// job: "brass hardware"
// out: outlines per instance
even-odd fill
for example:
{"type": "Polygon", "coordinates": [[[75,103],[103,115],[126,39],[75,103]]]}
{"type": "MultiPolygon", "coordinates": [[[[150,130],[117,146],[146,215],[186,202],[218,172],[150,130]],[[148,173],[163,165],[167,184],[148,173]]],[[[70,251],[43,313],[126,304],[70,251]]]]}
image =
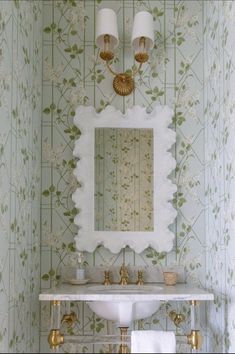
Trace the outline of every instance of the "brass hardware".
{"type": "Polygon", "coordinates": [[[123,263],[121,267],[119,272],[121,277],[121,279],[119,283],[121,285],[127,285],[128,283],[128,279],[129,277],[127,269],[124,263],[123,263]]]}
{"type": "MultiPolygon", "coordinates": [[[[135,59],[139,64],[139,65],[134,71],[133,69],[131,74],[123,73],[118,73],[113,70],[110,66],[109,62],[114,58],[114,54],[110,49],[110,37],[107,33],[105,36],[104,34],[104,50],[100,50],[100,55],[101,59],[105,61],[108,69],[111,73],[111,74],[115,76],[113,82],[113,86],[114,90],[118,95],[122,96],[126,96],[130,94],[135,89],[135,85],[133,77],[140,72],[141,67],[143,63],[144,63],[149,60],[149,55],[145,52],[140,52],[135,54],[135,59]]],[[[140,41],[140,46],[146,47],[145,46],[145,38],[141,36],[140,41]]]]}
{"type": "Polygon", "coordinates": [[[192,346],[190,347],[194,350],[199,350],[201,349],[202,341],[202,336],[200,332],[200,330],[191,330],[191,334],[189,335],[187,335],[188,340],[188,344],[192,346]]]}
{"type": "Polygon", "coordinates": [[[199,305],[199,301],[197,300],[190,300],[190,305],[194,306],[199,305]]]}
{"type": "MultiPolygon", "coordinates": [[[[146,53],[148,52],[140,52],[135,54],[135,60],[140,63],[144,63],[148,61],[149,57],[150,56],[146,53]]],[[[145,37],[141,37],[139,41],[139,46],[144,48],[145,47],[145,43],[146,41],[145,37]]]]}
{"type": "Polygon", "coordinates": [[[49,334],[48,337],[48,342],[50,346],[50,348],[54,350],[59,346],[63,344],[64,344],[64,335],[59,332],[61,331],[57,329],[57,330],[52,329],[49,334]]]}
{"type": "Polygon", "coordinates": [[[104,280],[103,285],[111,285],[110,276],[110,271],[104,271],[104,280]]]}
{"type": "MultiPolygon", "coordinates": [[[[119,352],[117,353],[122,354],[129,354],[130,352],[129,348],[127,344],[120,344],[119,348],[119,352]]],[[[126,341],[127,339],[127,335],[128,327],[119,327],[121,336],[121,341],[126,341]]]]}
{"type": "Polygon", "coordinates": [[[128,95],[134,90],[135,86],[133,78],[140,70],[142,66],[142,63],[139,63],[139,65],[134,71],[133,69],[131,74],[123,73],[118,73],[112,70],[112,69],[109,64],[109,62],[110,61],[106,60],[106,65],[111,74],[115,76],[113,82],[113,87],[116,93],[122,96],[124,96],[128,95]]]}
{"type": "Polygon", "coordinates": [[[62,325],[65,324],[69,327],[71,327],[77,320],[77,316],[75,312],[71,312],[70,314],[64,314],[62,319],[61,322],[62,325]]]}
{"type": "Polygon", "coordinates": [[[130,94],[134,89],[134,81],[132,77],[128,74],[123,73],[116,75],[113,81],[113,87],[116,93],[122,96],[126,96],[130,94]]]}
{"type": "Polygon", "coordinates": [[[114,54],[110,51],[101,51],[100,54],[100,56],[103,60],[108,61],[112,60],[114,58],[114,54]]]}
{"type": "Polygon", "coordinates": [[[135,56],[135,60],[140,63],[143,63],[148,61],[149,57],[150,56],[146,53],[136,53],[135,56]]]}
{"type": "Polygon", "coordinates": [[[143,277],[143,271],[139,270],[138,271],[138,278],[136,284],[139,285],[143,285],[144,284],[143,277]]]}
{"type": "Polygon", "coordinates": [[[54,300],[50,302],[52,303],[51,304],[54,306],[59,306],[61,302],[58,300],[54,300]]]}
{"type": "Polygon", "coordinates": [[[179,314],[175,312],[177,311],[171,311],[169,314],[170,319],[172,320],[175,325],[175,326],[179,327],[181,323],[185,321],[185,315],[183,314],[179,314]]]}
{"type": "Polygon", "coordinates": [[[114,57],[113,51],[112,53],[109,48],[110,40],[110,35],[106,34],[105,36],[104,34],[104,50],[100,52],[100,57],[105,61],[109,61],[113,59],[114,57]]]}

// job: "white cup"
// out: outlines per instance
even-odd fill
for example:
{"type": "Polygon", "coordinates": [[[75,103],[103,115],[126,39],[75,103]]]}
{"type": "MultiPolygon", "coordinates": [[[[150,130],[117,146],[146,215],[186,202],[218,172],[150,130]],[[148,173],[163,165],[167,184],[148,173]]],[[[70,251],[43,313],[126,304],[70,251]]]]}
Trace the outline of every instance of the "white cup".
{"type": "Polygon", "coordinates": [[[76,278],[77,280],[81,280],[85,279],[85,269],[81,269],[77,268],[76,271],[76,278]]]}

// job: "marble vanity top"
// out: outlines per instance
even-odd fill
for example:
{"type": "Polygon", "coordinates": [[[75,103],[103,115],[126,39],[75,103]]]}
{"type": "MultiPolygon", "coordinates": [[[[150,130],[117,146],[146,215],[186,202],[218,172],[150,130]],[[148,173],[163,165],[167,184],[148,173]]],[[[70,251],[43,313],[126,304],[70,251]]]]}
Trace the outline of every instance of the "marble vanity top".
{"type": "MultiPolygon", "coordinates": [[[[148,286],[152,289],[144,293],[140,291],[136,288],[136,291],[132,291],[131,294],[125,292],[116,293],[108,292],[109,286],[103,290],[96,290],[95,285],[101,285],[92,283],[93,284],[79,285],[63,284],[43,291],[39,296],[39,301],[51,301],[55,300],[62,301],[139,301],[143,300],[173,301],[188,301],[192,300],[205,301],[211,301],[214,299],[214,295],[202,289],[193,287],[186,284],[178,284],[174,286],[167,286],[162,283],[150,283],[143,286],[148,286]]],[[[141,285],[139,289],[141,290],[141,285]]]]}

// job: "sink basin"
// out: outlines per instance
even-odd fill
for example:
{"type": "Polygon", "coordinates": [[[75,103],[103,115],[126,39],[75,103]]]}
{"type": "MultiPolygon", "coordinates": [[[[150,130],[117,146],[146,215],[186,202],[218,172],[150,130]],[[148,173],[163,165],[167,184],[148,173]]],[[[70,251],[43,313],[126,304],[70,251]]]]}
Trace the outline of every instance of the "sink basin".
{"type": "Polygon", "coordinates": [[[145,299],[141,300],[136,300],[134,295],[141,294],[150,294],[157,291],[163,289],[159,286],[143,285],[142,286],[136,285],[107,285],[109,286],[101,285],[95,285],[88,287],[88,291],[100,294],[112,294],[129,295],[128,299],[115,301],[113,300],[107,301],[103,300],[97,301],[91,301],[87,302],[88,305],[93,312],[100,317],[109,320],[115,321],[119,327],[129,327],[133,321],[142,319],[147,318],[154,314],[158,309],[160,305],[160,301],[150,300],[145,299]]]}
{"type": "Polygon", "coordinates": [[[99,292],[121,294],[143,294],[150,293],[154,291],[160,290],[163,288],[159,286],[143,285],[120,285],[114,284],[116,285],[98,285],[90,286],[89,285],[88,290],[94,292],[99,292]]]}

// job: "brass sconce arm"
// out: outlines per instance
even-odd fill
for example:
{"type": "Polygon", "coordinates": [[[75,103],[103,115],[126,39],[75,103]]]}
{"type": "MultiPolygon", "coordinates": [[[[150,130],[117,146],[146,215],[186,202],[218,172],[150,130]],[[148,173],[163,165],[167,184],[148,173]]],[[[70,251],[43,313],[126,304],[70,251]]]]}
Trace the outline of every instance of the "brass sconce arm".
{"type": "Polygon", "coordinates": [[[119,75],[119,73],[115,72],[111,67],[109,63],[109,60],[106,60],[106,65],[111,74],[113,74],[115,76],[119,75]]]}
{"type": "Polygon", "coordinates": [[[108,60],[106,60],[106,65],[108,69],[114,76],[123,75],[128,75],[133,77],[140,72],[141,68],[143,63],[139,63],[138,67],[134,70],[133,69],[131,74],[122,73],[124,74],[122,74],[118,73],[113,70],[110,65],[108,60]]]}
{"type": "Polygon", "coordinates": [[[132,72],[131,74],[125,73],[118,73],[113,70],[110,65],[108,60],[106,60],[106,65],[109,71],[115,76],[113,82],[113,87],[116,93],[122,96],[126,96],[128,95],[134,90],[135,86],[135,85],[133,77],[140,71],[142,64],[143,63],[140,63],[137,69],[133,71],[132,72]]]}
{"type": "Polygon", "coordinates": [[[141,61],[138,66],[135,70],[132,70],[132,76],[134,76],[140,72],[141,68],[143,63],[141,61]]]}

